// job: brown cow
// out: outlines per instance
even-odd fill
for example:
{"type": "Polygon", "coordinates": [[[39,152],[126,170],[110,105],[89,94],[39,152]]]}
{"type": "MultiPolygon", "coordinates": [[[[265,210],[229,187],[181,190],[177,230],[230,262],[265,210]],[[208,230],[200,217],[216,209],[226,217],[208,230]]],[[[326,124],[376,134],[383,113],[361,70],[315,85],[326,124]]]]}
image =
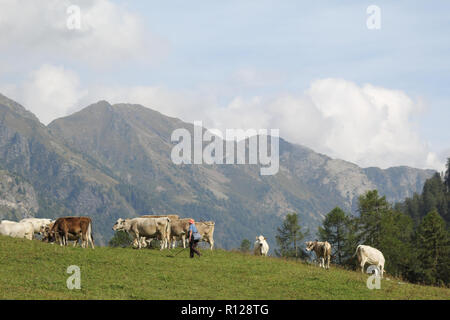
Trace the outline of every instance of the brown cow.
{"type": "Polygon", "coordinates": [[[81,246],[84,248],[89,246],[89,242],[94,249],[94,244],[92,234],[92,221],[90,217],[61,217],[56,220],[54,224],[50,230],[50,236],[55,238],[55,241],[59,242],[61,246],[66,245],[69,240],[75,238],[81,238],[81,246]]]}
{"type": "MultiPolygon", "coordinates": [[[[51,230],[54,224],[54,222],[53,222],[41,227],[40,232],[42,235],[42,241],[45,242],[54,244],[55,240],[54,234],[51,233],[51,230]]],[[[72,235],[70,232],[68,235],[68,239],[69,241],[73,241],[73,247],[76,247],[79,239],[79,235],[72,235]]]]}
{"type": "Polygon", "coordinates": [[[314,250],[316,257],[319,262],[319,267],[323,267],[324,268],[329,269],[330,262],[331,256],[331,245],[327,241],[323,242],[319,242],[317,240],[313,241],[310,241],[306,242],[306,250],[309,251],[314,250]]]}

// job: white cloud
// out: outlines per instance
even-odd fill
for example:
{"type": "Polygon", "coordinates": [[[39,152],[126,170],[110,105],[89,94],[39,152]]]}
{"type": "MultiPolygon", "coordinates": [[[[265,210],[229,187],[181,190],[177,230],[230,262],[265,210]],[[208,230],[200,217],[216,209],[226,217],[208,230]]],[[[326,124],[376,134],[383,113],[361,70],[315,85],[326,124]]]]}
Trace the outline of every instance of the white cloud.
{"type": "Polygon", "coordinates": [[[81,0],[77,1],[61,0],[33,1],[23,0],[2,0],[0,4],[0,48],[4,54],[19,55],[34,55],[41,54],[46,58],[54,57],[86,62],[93,66],[103,66],[113,62],[131,60],[150,63],[159,59],[167,53],[168,45],[164,40],[146,30],[139,16],[126,10],[126,8],[107,0],[81,0]],[[69,29],[66,24],[71,15],[66,9],[73,5],[79,6],[81,15],[81,29],[69,29]]]}
{"type": "Polygon", "coordinates": [[[81,88],[79,79],[76,73],[59,66],[43,65],[37,70],[31,72],[24,83],[20,86],[6,85],[0,88],[6,95],[18,101],[37,116],[43,124],[47,124],[56,118],[67,115],[69,110],[76,108],[80,98],[86,95],[87,91],[81,88]]]}

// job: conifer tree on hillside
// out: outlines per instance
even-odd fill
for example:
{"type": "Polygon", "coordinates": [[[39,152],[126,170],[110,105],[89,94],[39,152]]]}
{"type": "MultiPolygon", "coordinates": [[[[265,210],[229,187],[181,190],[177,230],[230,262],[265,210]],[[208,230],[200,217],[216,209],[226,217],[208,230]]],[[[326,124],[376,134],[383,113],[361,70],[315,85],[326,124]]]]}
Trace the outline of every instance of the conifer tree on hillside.
{"type": "Polygon", "coordinates": [[[399,276],[406,274],[410,271],[414,247],[412,246],[413,232],[413,226],[414,224],[412,218],[400,212],[393,210],[388,210],[383,214],[381,224],[381,234],[379,247],[385,256],[387,269],[391,275],[399,276]]]}
{"type": "Polygon", "coordinates": [[[350,234],[352,230],[351,225],[351,217],[347,215],[341,208],[337,207],[326,215],[323,225],[318,228],[319,237],[321,241],[328,241],[332,247],[332,254],[337,264],[343,264],[344,260],[348,258],[349,254],[353,254],[354,250],[348,250],[349,247],[356,247],[350,243],[352,243],[350,234]]]}
{"type": "Polygon", "coordinates": [[[444,177],[444,183],[446,187],[446,191],[449,192],[450,192],[450,158],[448,158],[447,161],[446,167],[446,171],[444,177]]]}
{"type": "Polygon", "coordinates": [[[412,257],[412,251],[411,244],[413,232],[413,222],[410,217],[400,212],[393,210],[391,206],[384,197],[379,196],[377,190],[372,190],[359,197],[359,208],[360,216],[356,218],[358,229],[357,234],[358,244],[368,245],[378,249],[383,253],[386,261],[386,268],[391,274],[396,275],[407,273],[409,270],[412,257]]]}
{"type": "Polygon", "coordinates": [[[450,279],[449,262],[450,264],[449,235],[445,227],[445,222],[442,217],[438,214],[437,210],[433,210],[424,217],[418,228],[416,238],[416,245],[418,252],[418,261],[420,261],[420,278],[424,283],[436,285],[437,284],[450,284],[450,279]]]}
{"type": "Polygon", "coordinates": [[[446,180],[449,173],[448,168],[443,182],[441,175],[437,173],[431,178],[426,181],[421,195],[415,194],[412,198],[408,198],[402,203],[396,204],[396,209],[410,216],[414,219],[416,226],[420,223],[424,216],[430,212],[436,209],[439,214],[444,220],[449,228],[450,226],[450,192],[446,184],[448,181],[446,180]]]}
{"type": "Polygon", "coordinates": [[[240,246],[239,250],[242,252],[247,253],[249,252],[251,247],[251,243],[250,240],[246,239],[243,239],[240,246]]]}
{"type": "Polygon", "coordinates": [[[115,235],[109,240],[109,243],[108,243],[110,247],[128,247],[132,244],[133,240],[132,238],[127,232],[123,231],[117,231],[113,234],[115,235]]]}
{"type": "Polygon", "coordinates": [[[284,221],[281,227],[277,228],[277,232],[276,239],[279,249],[275,249],[275,255],[283,257],[293,257],[297,258],[305,256],[304,251],[300,249],[301,242],[304,238],[305,234],[299,224],[298,213],[291,213],[286,216],[284,221]]]}
{"type": "Polygon", "coordinates": [[[358,211],[360,215],[358,220],[359,228],[359,233],[358,237],[361,244],[369,245],[376,248],[380,246],[381,228],[381,222],[383,214],[387,212],[390,208],[388,203],[385,197],[379,197],[377,190],[372,190],[359,197],[358,202],[358,211]]]}

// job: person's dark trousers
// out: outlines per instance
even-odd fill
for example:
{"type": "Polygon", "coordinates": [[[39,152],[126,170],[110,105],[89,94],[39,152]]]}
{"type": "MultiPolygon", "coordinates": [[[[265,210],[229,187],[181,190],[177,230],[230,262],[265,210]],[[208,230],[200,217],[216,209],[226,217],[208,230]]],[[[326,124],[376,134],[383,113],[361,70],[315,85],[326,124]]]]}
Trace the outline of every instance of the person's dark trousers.
{"type": "Polygon", "coordinates": [[[198,244],[199,241],[197,240],[193,240],[189,242],[190,250],[190,258],[192,258],[194,257],[194,253],[195,253],[200,257],[201,254],[200,253],[196,248],[198,244]]]}

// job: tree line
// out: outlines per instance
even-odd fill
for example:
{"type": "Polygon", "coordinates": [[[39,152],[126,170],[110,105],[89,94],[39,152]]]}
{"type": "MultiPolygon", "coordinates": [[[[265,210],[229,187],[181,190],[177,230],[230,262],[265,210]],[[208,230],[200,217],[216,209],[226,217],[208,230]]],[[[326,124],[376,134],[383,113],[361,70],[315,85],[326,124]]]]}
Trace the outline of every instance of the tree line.
{"type": "MultiPolygon", "coordinates": [[[[328,241],[332,246],[332,261],[336,264],[352,269],[357,269],[357,262],[354,256],[357,245],[364,244],[379,249],[385,257],[387,273],[404,279],[410,282],[431,285],[450,286],[450,235],[449,228],[450,194],[450,159],[448,159],[446,174],[442,177],[437,173],[425,183],[422,194],[417,194],[401,203],[391,205],[384,196],[380,196],[377,190],[371,190],[358,198],[358,207],[356,215],[352,215],[337,207],[327,214],[322,224],[317,231],[317,238],[322,241],[328,241]]],[[[290,213],[286,217],[281,227],[277,229],[278,233],[276,237],[278,248],[275,252],[276,256],[300,259],[308,259],[309,255],[301,248],[302,242],[308,232],[301,229],[298,214],[290,213]]]]}

